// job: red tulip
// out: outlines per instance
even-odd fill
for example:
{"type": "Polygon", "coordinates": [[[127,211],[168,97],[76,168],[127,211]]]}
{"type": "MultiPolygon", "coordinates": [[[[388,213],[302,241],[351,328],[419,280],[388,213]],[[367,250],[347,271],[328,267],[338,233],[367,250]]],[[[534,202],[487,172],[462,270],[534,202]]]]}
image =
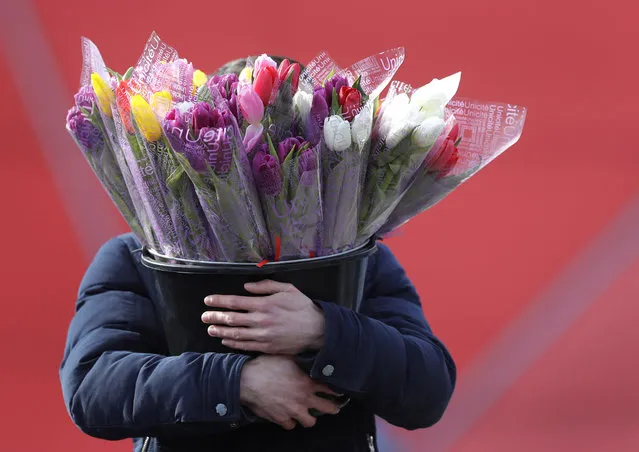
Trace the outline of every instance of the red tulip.
{"type": "Polygon", "coordinates": [[[346,86],[342,86],[339,91],[338,96],[338,101],[342,109],[342,114],[345,120],[351,121],[359,111],[362,103],[362,95],[357,89],[346,86]]]}
{"type": "Polygon", "coordinates": [[[124,126],[128,133],[133,134],[134,130],[131,121],[131,114],[129,98],[133,95],[131,88],[130,88],[128,80],[123,80],[122,79],[115,90],[117,108],[124,126]]]}
{"type": "Polygon", "coordinates": [[[438,172],[437,178],[440,178],[448,174],[453,169],[459,158],[459,152],[456,143],[459,133],[459,127],[457,123],[448,134],[448,136],[441,145],[432,155],[427,156],[426,160],[424,163],[429,172],[438,172]]]}
{"type": "Polygon", "coordinates": [[[262,69],[256,74],[254,84],[254,89],[262,101],[265,106],[269,105],[270,100],[276,80],[278,79],[278,75],[276,69],[270,66],[267,66],[262,69]]]}

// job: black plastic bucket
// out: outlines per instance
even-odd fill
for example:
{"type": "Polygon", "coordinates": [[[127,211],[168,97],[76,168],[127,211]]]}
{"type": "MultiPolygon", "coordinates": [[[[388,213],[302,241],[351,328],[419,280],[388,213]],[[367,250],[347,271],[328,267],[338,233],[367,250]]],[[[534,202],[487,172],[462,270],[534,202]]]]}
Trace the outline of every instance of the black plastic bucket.
{"type": "Polygon", "coordinates": [[[228,353],[234,351],[221,344],[221,340],[208,335],[206,326],[201,320],[202,312],[212,309],[204,304],[204,297],[214,294],[251,296],[244,288],[245,283],[269,279],[292,284],[311,299],[335,303],[358,311],[362,298],[368,259],[377,249],[375,239],[366,244],[350,251],[330,256],[268,263],[261,267],[248,263],[236,263],[191,261],[164,257],[147,249],[143,249],[141,258],[143,265],[152,270],[155,278],[160,315],[171,355],[178,355],[184,352],[211,352],[228,353]]]}

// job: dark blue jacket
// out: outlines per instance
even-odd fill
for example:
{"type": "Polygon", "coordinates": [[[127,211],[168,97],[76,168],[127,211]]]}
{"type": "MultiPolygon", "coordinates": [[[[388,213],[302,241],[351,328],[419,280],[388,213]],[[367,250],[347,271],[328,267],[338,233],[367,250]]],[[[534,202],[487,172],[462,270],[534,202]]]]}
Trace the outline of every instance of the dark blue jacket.
{"type": "Polygon", "coordinates": [[[362,311],[358,313],[330,303],[318,302],[324,311],[326,320],[325,345],[316,355],[301,360],[314,379],[350,396],[352,400],[337,416],[321,416],[314,428],[287,431],[276,425],[255,419],[239,405],[239,378],[241,369],[248,357],[240,354],[205,354],[187,353],[170,358],[157,314],[154,285],[149,271],[140,264],[139,245],[131,234],[110,240],[103,246],[90,266],[81,284],[74,317],[71,323],[60,373],[64,397],[71,418],[82,431],[94,437],[112,440],[135,438],[136,451],[140,450],[142,437],[153,436],[150,451],[276,452],[369,452],[376,449],[374,415],[405,429],[425,428],[437,422],[447,406],[455,384],[456,368],[448,352],[432,333],[424,317],[417,293],[389,249],[380,244],[378,252],[370,257],[362,311]]]}

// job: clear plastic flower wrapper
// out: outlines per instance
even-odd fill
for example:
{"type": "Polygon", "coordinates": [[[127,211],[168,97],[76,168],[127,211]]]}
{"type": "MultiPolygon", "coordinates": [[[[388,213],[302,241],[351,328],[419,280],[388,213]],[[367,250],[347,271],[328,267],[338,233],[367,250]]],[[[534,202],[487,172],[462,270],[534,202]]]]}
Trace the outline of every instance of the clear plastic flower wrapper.
{"type": "MultiPolygon", "coordinates": [[[[446,125],[444,131],[437,139],[415,175],[415,178],[377,234],[384,235],[401,226],[415,216],[435,205],[465,181],[518,141],[522,133],[526,115],[526,108],[517,105],[492,102],[485,102],[462,98],[454,98],[446,107],[446,125]]],[[[407,92],[412,92],[410,86],[398,82],[394,88],[398,87],[407,92]]]]}
{"type": "Polygon", "coordinates": [[[392,79],[404,60],[403,47],[375,54],[343,69],[323,51],[305,67],[285,59],[278,63],[265,53],[249,60],[239,75],[231,73],[208,77],[152,33],[137,64],[122,76],[107,69],[95,45],[83,39],[84,61],[81,89],[67,119],[67,127],[99,179],[142,244],[160,258],[205,262],[248,263],[262,266],[272,262],[320,258],[346,253],[392,231],[424,210],[434,205],[519,139],[527,110],[514,104],[486,103],[454,98],[461,80],[460,72],[415,89],[392,79]],[[390,82],[391,87],[385,99],[379,98],[390,82]]]}
{"type": "Polygon", "coordinates": [[[111,102],[114,96],[111,85],[115,80],[109,73],[97,47],[89,39],[82,38],[83,66],[79,91],[74,95],[75,104],[69,111],[67,117],[67,128],[78,146],[82,151],[90,166],[133,232],[139,237],[143,237],[150,243],[154,243],[153,232],[147,222],[141,221],[146,215],[129,168],[124,159],[117,139],[111,102]]]}
{"type": "Polygon", "coordinates": [[[379,94],[383,91],[403,62],[404,58],[404,48],[396,48],[365,58],[343,70],[324,52],[320,53],[305,69],[301,75],[302,89],[295,94],[294,101],[298,125],[312,145],[319,143],[320,151],[323,210],[323,218],[318,247],[318,255],[331,255],[351,248],[356,244],[359,210],[370,145],[370,137],[379,94]]]}
{"type": "Polygon", "coordinates": [[[440,80],[436,79],[411,93],[396,93],[391,91],[383,103],[373,131],[371,148],[359,215],[359,242],[363,242],[377,233],[387,220],[413,181],[416,174],[445,127],[445,107],[457,91],[462,74],[458,73],[440,80]]]}

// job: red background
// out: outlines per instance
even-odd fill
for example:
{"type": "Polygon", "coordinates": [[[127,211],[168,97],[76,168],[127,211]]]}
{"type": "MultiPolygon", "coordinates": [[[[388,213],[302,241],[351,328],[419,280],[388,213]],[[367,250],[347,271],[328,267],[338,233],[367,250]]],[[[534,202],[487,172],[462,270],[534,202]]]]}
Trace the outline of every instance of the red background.
{"type": "MultiPolygon", "coordinates": [[[[580,285],[586,276],[612,272],[592,302],[560,296],[548,306],[583,302],[584,312],[562,323],[561,331],[518,377],[502,382],[500,395],[470,424],[458,430],[451,447],[452,451],[639,451],[639,365],[636,360],[639,331],[635,327],[639,294],[639,247],[605,242],[597,261],[584,263],[589,271],[565,282],[562,271],[577,261],[639,193],[639,154],[633,130],[637,104],[637,7],[635,2],[615,0],[606,2],[471,0],[452,2],[351,2],[328,3],[243,1],[237,3],[111,0],[107,2],[2,0],[0,63],[0,126],[3,148],[0,169],[0,197],[4,213],[0,228],[4,257],[1,261],[3,295],[0,316],[1,451],[129,451],[129,442],[109,443],[87,437],[74,427],[64,409],[57,373],[77,287],[87,263],[85,248],[67,209],[93,211],[90,205],[74,205],[56,180],[80,178],[79,170],[53,173],[44,155],[62,159],[65,153],[80,153],[69,138],[63,148],[50,149],[35,137],[40,127],[63,127],[64,115],[78,86],[81,65],[80,36],[87,36],[99,46],[108,65],[121,72],[136,61],[152,29],[200,68],[209,72],[229,60],[266,51],[308,61],[323,48],[343,66],[384,49],[404,45],[408,56],[397,77],[413,85],[462,70],[461,96],[527,105],[528,119],[521,141],[433,209],[410,222],[400,235],[389,242],[421,293],[427,318],[456,358],[460,371],[460,385],[473,385],[467,370],[481,361],[505,329],[528,310],[551,284],[580,285]],[[62,108],[46,95],[34,102],[21,94],[23,76],[48,84],[68,102],[62,108]],[[53,64],[19,65],[17,59],[31,51],[37,34],[53,64]],[[615,265],[617,247],[626,250],[624,265],[615,265]]],[[[389,450],[436,450],[434,436],[391,430],[389,450]]],[[[547,338],[544,327],[528,332],[532,342],[547,338]]],[[[625,227],[639,231],[637,214],[624,218],[625,227]]],[[[512,356],[528,353],[512,344],[512,356]]],[[[500,363],[487,369],[500,376],[500,363]]],[[[116,216],[111,206],[103,214],[116,216]]],[[[118,217],[119,232],[126,229],[118,217]]]]}

